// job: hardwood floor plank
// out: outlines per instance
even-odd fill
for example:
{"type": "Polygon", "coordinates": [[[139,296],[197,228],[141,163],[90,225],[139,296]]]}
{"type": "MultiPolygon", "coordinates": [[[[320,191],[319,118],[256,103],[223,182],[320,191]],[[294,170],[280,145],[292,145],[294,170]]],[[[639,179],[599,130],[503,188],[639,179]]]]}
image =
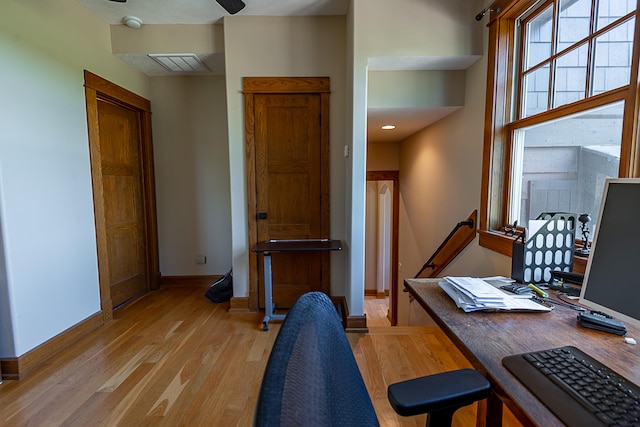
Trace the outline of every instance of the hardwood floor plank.
{"type": "MultiPolygon", "coordinates": [[[[387,397],[387,386],[396,382],[430,374],[472,366],[437,326],[408,326],[406,327],[369,327],[369,334],[356,338],[350,338],[352,347],[382,426],[425,426],[426,416],[402,417],[397,415],[389,403],[387,397]]],[[[454,427],[458,427],[475,425],[476,404],[457,410],[453,422],[454,427]]],[[[373,312],[384,313],[385,310],[380,309],[380,300],[367,297],[365,301],[365,309],[369,315],[369,303],[373,304],[373,312]]],[[[504,423],[505,426],[518,425],[518,423],[511,420],[504,423]]]]}
{"type": "Polygon", "coordinates": [[[158,424],[147,424],[149,425],[168,426],[189,425],[180,421],[187,419],[186,414],[193,409],[196,413],[199,408],[198,401],[201,396],[208,385],[206,380],[211,377],[211,372],[214,366],[210,364],[198,364],[192,380],[188,384],[168,412],[160,419],[158,424]]]}
{"type": "MultiPolygon", "coordinates": [[[[113,320],[67,348],[19,381],[6,380],[0,387],[0,425],[13,427],[174,426],[251,426],[265,366],[280,327],[280,322],[271,322],[269,331],[262,331],[263,313],[228,312],[229,303],[213,304],[203,296],[205,288],[173,285],[151,293],[116,311],[113,320]]],[[[385,309],[377,299],[376,308],[366,316],[371,325],[368,334],[350,333],[348,337],[382,426],[424,426],[425,416],[400,418],[388,403],[386,392],[389,383],[469,364],[437,327],[389,327],[385,309]]],[[[456,413],[456,427],[473,424],[474,407],[456,413]]],[[[517,425],[514,419],[504,425],[517,425]]]]}
{"type": "Polygon", "coordinates": [[[387,391],[387,386],[384,379],[382,371],[380,369],[380,362],[374,345],[372,336],[367,334],[349,334],[350,342],[354,352],[355,357],[370,395],[372,399],[378,399],[382,398],[386,399],[387,391]]]}
{"type": "Polygon", "coordinates": [[[107,380],[103,385],[98,388],[97,392],[112,392],[116,389],[141,365],[143,360],[156,348],[151,345],[147,345],[134,355],[134,357],[128,359],[128,360],[122,368],[107,380]]]}

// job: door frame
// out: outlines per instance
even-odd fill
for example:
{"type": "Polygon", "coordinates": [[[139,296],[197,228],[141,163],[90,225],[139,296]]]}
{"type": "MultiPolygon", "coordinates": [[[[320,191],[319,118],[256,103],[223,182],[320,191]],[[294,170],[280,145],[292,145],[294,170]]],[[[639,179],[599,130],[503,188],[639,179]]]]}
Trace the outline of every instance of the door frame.
{"type": "MultiPolygon", "coordinates": [[[[323,199],[323,209],[321,223],[321,231],[324,236],[329,237],[330,228],[329,191],[329,105],[330,83],[329,77],[244,77],[243,82],[245,125],[245,138],[247,193],[248,245],[249,250],[255,246],[258,240],[256,177],[255,105],[254,96],[260,94],[298,94],[303,93],[320,95],[321,121],[320,125],[321,139],[321,156],[323,160],[321,166],[321,195],[323,199]]],[[[258,257],[249,252],[249,310],[254,311],[259,310],[259,296],[258,257]]]]}
{"type": "Polygon", "coordinates": [[[391,257],[391,276],[389,315],[391,326],[397,326],[398,298],[398,270],[399,220],[399,171],[367,171],[366,176],[366,181],[393,181],[392,210],[392,226],[391,257]]]}
{"type": "Polygon", "coordinates": [[[141,189],[144,229],[144,255],[147,271],[148,290],[158,289],[160,284],[155,187],[152,140],[151,111],[150,101],[85,70],[84,74],[86,106],[94,207],[99,275],[100,299],[102,315],[105,322],[113,319],[113,309],[108,278],[109,266],[107,248],[107,236],[103,197],[104,190],[101,163],[100,139],[98,115],[98,100],[117,104],[136,112],[140,120],[140,157],[141,189]]]}

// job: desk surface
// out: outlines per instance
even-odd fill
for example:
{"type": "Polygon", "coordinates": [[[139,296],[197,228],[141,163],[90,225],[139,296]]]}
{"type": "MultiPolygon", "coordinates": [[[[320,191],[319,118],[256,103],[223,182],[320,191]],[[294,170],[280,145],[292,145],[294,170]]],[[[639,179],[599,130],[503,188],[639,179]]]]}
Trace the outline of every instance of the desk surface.
{"type": "MultiPolygon", "coordinates": [[[[554,426],[563,424],[502,365],[502,358],[509,355],[569,345],[577,347],[636,384],[640,384],[640,345],[631,345],[624,342],[623,337],[578,326],[576,322],[577,311],[557,305],[551,312],[534,313],[482,312],[466,313],[456,307],[453,301],[437,284],[438,279],[405,279],[405,286],[421,305],[474,366],[489,379],[496,394],[524,425],[554,426]]],[[[628,326],[628,335],[640,341],[640,330],[628,326]]]]}
{"type": "Polygon", "coordinates": [[[280,252],[303,251],[331,251],[342,250],[342,243],[340,240],[322,239],[297,239],[293,240],[270,240],[257,243],[251,251],[258,252],[280,252]]]}

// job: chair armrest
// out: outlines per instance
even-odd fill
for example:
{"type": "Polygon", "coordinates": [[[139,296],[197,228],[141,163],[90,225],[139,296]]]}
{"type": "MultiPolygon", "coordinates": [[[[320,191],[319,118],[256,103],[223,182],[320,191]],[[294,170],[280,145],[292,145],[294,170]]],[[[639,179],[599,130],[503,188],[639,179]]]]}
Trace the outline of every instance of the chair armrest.
{"type": "Polygon", "coordinates": [[[477,371],[469,368],[426,376],[393,384],[388,387],[388,398],[393,408],[399,415],[410,416],[434,412],[453,410],[457,409],[488,397],[490,390],[490,385],[487,379],[477,371]]]}

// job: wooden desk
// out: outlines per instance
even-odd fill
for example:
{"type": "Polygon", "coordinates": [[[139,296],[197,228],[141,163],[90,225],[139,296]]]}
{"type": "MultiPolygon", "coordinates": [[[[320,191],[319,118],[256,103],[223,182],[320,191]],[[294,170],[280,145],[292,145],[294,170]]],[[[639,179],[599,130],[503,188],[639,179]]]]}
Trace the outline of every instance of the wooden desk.
{"type": "MultiPolygon", "coordinates": [[[[576,322],[577,311],[557,305],[551,312],[537,313],[480,312],[464,313],[437,284],[438,279],[405,279],[405,287],[461,351],[474,367],[488,378],[492,385],[493,393],[486,403],[486,408],[479,408],[479,416],[486,409],[486,425],[502,425],[502,404],[506,405],[524,426],[559,426],[564,425],[502,365],[502,358],[509,355],[570,345],[577,347],[633,382],[640,385],[640,345],[626,344],[620,336],[581,327],[576,322]]],[[[627,325],[630,336],[640,340],[640,330],[627,325]]],[[[554,298],[556,293],[551,291],[554,298]]]]}
{"type": "Polygon", "coordinates": [[[258,243],[251,251],[263,254],[264,279],[265,301],[265,316],[263,322],[263,330],[268,330],[268,324],[269,320],[284,320],[286,314],[278,314],[274,313],[275,307],[272,300],[272,277],[271,252],[315,251],[336,251],[342,250],[342,242],[339,240],[323,239],[297,239],[293,240],[271,240],[258,243]]]}

